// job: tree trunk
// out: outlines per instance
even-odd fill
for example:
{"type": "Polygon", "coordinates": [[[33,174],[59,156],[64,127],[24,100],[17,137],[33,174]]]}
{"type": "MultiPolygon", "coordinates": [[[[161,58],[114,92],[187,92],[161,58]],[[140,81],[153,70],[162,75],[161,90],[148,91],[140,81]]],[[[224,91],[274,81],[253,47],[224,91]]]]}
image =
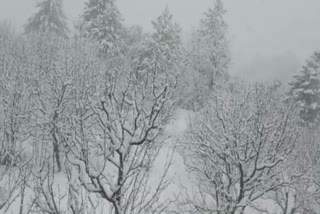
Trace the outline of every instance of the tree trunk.
{"type": "Polygon", "coordinates": [[[52,134],[53,138],[53,146],[54,158],[57,164],[58,170],[59,173],[61,170],[60,152],[59,146],[59,142],[55,132],[54,133],[54,129],[52,134]]]}
{"type": "Polygon", "coordinates": [[[122,194],[123,176],[124,163],[123,160],[123,154],[119,151],[117,151],[117,152],[119,156],[119,161],[120,163],[118,171],[118,177],[117,181],[118,189],[115,195],[116,203],[115,201],[116,205],[115,210],[115,214],[121,214],[121,208],[122,198],[122,194]]]}
{"type": "Polygon", "coordinates": [[[26,182],[24,179],[24,183],[21,189],[21,194],[20,207],[19,214],[23,214],[23,210],[24,204],[25,192],[26,182]]]}

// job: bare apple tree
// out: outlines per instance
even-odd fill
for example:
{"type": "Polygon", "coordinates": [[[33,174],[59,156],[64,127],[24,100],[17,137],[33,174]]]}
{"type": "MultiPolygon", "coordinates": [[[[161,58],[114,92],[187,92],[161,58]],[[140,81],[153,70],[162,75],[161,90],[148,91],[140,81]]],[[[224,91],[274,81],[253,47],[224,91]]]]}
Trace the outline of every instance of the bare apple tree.
{"type": "Polygon", "coordinates": [[[56,171],[61,171],[62,167],[61,147],[62,147],[60,127],[64,122],[64,115],[67,114],[70,95],[69,90],[70,83],[68,82],[71,78],[70,71],[66,69],[67,62],[64,64],[68,56],[63,52],[63,48],[68,48],[64,40],[49,34],[35,34],[29,40],[35,47],[32,48],[32,55],[34,56],[35,74],[33,79],[34,93],[34,99],[36,110],[34,114],[33,128],[37,139],[42,138],[41,144],[50,144],[53,150],[51,159],[55,161],[56,165],[53,165],[56,171]]]}
{"type": "Polygon", "coordinates": [[[35,106],[31,123],[32,129],[34,161],[32,185],[34,199],[31,206],[33,212],[54,213],[67,213],[70,207],[69,177],[66,174],[68,169],[65,168],[65,155],[67,142],[66,141],[71,132],[68,123],[68,117],[74,114],[76,109],[74,107],[78,98],[86,93],[81,86],[86,85],[95,79],[100,64],[91,45],[84,41],[79,39],[71,39],[66,41],[53,35],[34,35],[29,41],[33,46],[30,51],[34,57],[35,70],[33,78],[33,101],[35,106]]]}
{"type": "Polygon", "coordinates": [[[27,77],[31,70],[27,60],[27,54],[25,44],[18,39],[16,35],[5,26],[1,25],[0,41],[1,45],[0,50],[0,208],[1,212],[6,212],[15,201],[20,197],[20,211],[22,212],[24,204],[24,194],[26,186],[26,182],[30,176],[30,163],[31,157],[27,155],[28,141],[30,137],[28,123],[30,120],[30,113],[32,110],[30,99],[30,92],[29,81],[27,77]]]}
{"type": "MultiPolygon", "coordinates": [[[[70,163],[77,168],[77,172],[80,183],[86,190],[99,196],[108,206],[110,213],[120,214],[131,213],[161,213],[167,203],[159,201],[160,195],[169,183],[163,175],[151,189],[149,176],[154,162],[162,146],[161,136],[174,108],[174,91],[177,79],[167,71],[161,69],[156,65],[152,65],[152,69],[144,75],[137,77],[136,72],[132,72],[132,63],[127,59],[120,59],[118,64],[113,63],[113,66],[108,68],[108,72],[101,74],[99,79],[96,83],[96,90],[92,94],[87,94],[77,101],[74,108],[76,113],[70,117],[70,121],[72,133],[67,140],[69,151],[67,156],[70,163]]],[[[167,172],[170,161],[170,157],[165,171],[167,172]]]]}
{"type": "Polygon", "coordinates": [[[319,209],[320,205],[319,188],[320,190],[319,179],[319,150],[319,130],[316,128],[312,128],[304,127],[302,133],[299,143],[295,149],[290,165],[283,173],[282,179],[287,181],[289,185],[280,188],[273,194],[270,195],[272,200],[274,200],[279,207],[280,213],[286,214],[287,213],[295,214],[302,213],[315,213],[319,209]]]}
{"type": "Polygon", "coordinates": [[[270,88],[258,85],[251,87],[236,85],[227,92],[216,93],[212,99],[206,109],[199,113],[191,123],[190,128],[181,144],[186,166],[191,175],[194,182],[194,191],[187,190],[181,213],[208,213],[227,214],[243,213],[247,207],[259,208],[254,204],[265,195],[286,184],[279,179],[279,175],[286,166],[286,162],[290,156],[296,143],[299,133],[296,124],[295,112],[291,105],[274,94],[270,88]]]}

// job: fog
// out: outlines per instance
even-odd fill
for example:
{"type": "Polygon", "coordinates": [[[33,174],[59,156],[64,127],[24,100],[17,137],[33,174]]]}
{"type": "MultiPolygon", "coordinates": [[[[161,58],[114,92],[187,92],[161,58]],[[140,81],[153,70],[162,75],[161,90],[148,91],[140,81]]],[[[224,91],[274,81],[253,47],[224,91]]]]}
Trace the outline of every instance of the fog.
{"type": "MultiPolygon", "coordinates": [[[[256,80],[260,81],[267,80],[279,79],[287,81],[293,73],[297,72],[307,58],[315,51],[319,49],[320,39],[320,30],[316,28],[320,22],[320,2],[317,0],[309,0],[305,1],[297,0],[247,0],[243,1],[231,0],[225,0],[225,6],[227,13],[226,20],[229,26],[229,37],[232,56],[232,61],[230,73],[235,75],[243,79],[256,80]]],[[[165,7],[167,5],[175,17],[176,22],[182,26],[185,35],[195,29],[203,13],[209,7],[213,5],[212,0],[139,0],[119,0],[118,5],[127,25],[141,25],[145,31],[151,31],[151,20],[158,16],[165,7]]],[[[27,18],[32,15],[35,10],[35,0],[0,0],[0,20],[9,20],[20,30],[25,23],[27,18]]],[[[66,0],[64,3],[64,8],[69,20],[69,27],[77,19],[83,8],[84,0],[66,0]]]]}

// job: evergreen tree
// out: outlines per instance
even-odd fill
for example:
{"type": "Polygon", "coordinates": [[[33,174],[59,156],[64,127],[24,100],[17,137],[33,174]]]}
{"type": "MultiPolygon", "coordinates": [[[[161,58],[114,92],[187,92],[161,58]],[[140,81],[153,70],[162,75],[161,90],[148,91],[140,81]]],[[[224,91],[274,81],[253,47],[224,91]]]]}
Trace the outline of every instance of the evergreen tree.
{"type": "Polygon", "coordinates": [[[145,35],[144,36],[143,30],[141,26],[129,26],[124,28],[124,39],[126,46],[127,46],[131,47],[141,43],[145,35]]]}
{"type": "Polygon", "coordinates": [[[122,24],[122,18],[120,13],[115,4],[115,0],[90,0],[85,3],[85,9],[82,18],[81,30],[82,30],[85,37],[93,40],[98,42],[101,53],[108,55],[116,55],[120,53],[123,49],[122,35],[124,30],[122,24]]]}
{"type": "Polygon", "coordinates": [[[67,37],[68,29],[67,24],[66,17],[64,14],[62,7],[62,0],[43,0],[36,5],[39,10],[38,12],[28,19],[28,23],[25,26],[25,33],[28,34],[34,32],[51,33],[55,33],[58,35],[66,38],[67,37]]]}
{"type": "Polygon", "coordinates": [[[150,36],[145,38],[144,40],[138,48],[138,53],[134,54],[134,64],[136,72],[140,79],[148,76],[148,73],[161,73],[158,77],[162,76],[164,78],[172,77],[172,80],[175,80],[179,72],[179,65],[181,57],[181,38],[180,33],[181,31],[180,26],[173,22],[173,17],[167,7],[162,14],[154,21],[152,22],[155,32],[150,36]]]}
{"type": "Polygon", "coordinates": [[[178,24],[177,24],[173,22],[173,16],[169,11],[168,7],[166,7],[162,14],[154,21],[152,23],[155,30],[155,31],[152,36],[156,44],[159,49],[159,53],[162,57],[166,64],[171,67],[176,65],[179,59],[181,52],[181,39],[180,32],[181,34],[181,29],[178,24]]]}
{"type": "Polygon", "coordinates": [[[290,94],[293,98],[298,104],[301,109],[300,112],[301,119],[308,124],[312,125],[313,124],[319,124],[320,120],[320,52],[316,52],[306,64],[303,68],[299,75],[294,76],[295,80],[290,83],[291,88],[290,89],[290,94]]]}
{"type": "Polygon", "coordinates": [[[201,21],[199,33],[196,44],[200,45],[197,58],[198,58],[198,64],[200,72],[204,73],[205,79],[209,80],[209,89],[212,89],[219,81],[227,79],[228,75],[227,71],[229,60],[229,54],[227,38],[227,25],[224,20],[225,11],[221,0],[217,0],[215,5],[213,9],[209,9],[205,14],[205,17],[201,21]]]}
{"type": "Polygon", "coordinates": [[[193,31],[190,40],[190,46],[187,55],[187,64],[186,75],[189,79],[185,83],[184,89],[182,93],[183,100],[182,103],[185,108],[189,108],[195,110],[201,109],[205,104],[213,90],[216,90],[224,87],[226,82],[229,78],[228,70],[229,60],[230,62],[227,35],[227,25],[224,20],[225,11],[221,0],[216,0],[214,7],[209,9],[201,20],[199,28],[193,31]]]}

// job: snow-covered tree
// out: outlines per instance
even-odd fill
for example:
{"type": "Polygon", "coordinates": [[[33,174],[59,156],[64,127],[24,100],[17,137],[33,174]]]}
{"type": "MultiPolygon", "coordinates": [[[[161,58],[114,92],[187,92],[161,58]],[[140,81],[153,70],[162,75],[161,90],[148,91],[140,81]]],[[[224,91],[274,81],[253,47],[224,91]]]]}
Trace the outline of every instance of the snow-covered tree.
{"type": "Polygon", "coordinates": [[[201,21],[199,32],[200,45],[199,56],[199,69],[202,71],[209,82],[208,85],[210,89],[214,88],[215,84],[219,85],[219,81],[222,81],[228,78],[227,70],[229,61],[230,60],[229,55],[227,36],[227,26],[224,19],[225,11],[221,0],[217,0],[213,9],[209,9],[205,14],[205,17],[201,21]]]}
{"type": "MultiPolygon", "coordinates": [[[[27,42],[30,46],[29,54],[30,54],[29,64],[33,65],[33,73],[29,76],[33,94],[32,98],[33,110],[30,123],[28,124],[31,130],[32,137],[30,142],[33,156],[33,170],[31,182],[28,183],[31,194],[27,195],[33,201],[29,204],[31,212],[52,213],[71,213],[72,200],[70,202],[71,194],[69,191],[70,186],[67,182],[68,177],[64,174],[68,171],[66,160],[66,154],[69,150],[66,141],[72,132],[68,122],[70,117],[75,114],[76,106],[81,104],[76,102],[77,98],[84,95],[89,88],[85,88],[84,85],[92,86],[91,82],[95,80],[95,76],[100,70],[100,61],[96,58],[97,53],[91,45],[86,44],[82,39],[71,39],[67,41],[56,37],[38,35],[28,39],[27,42]],[[58,174],[57,171],[63,171],[58,174]]],[[[82,211],[86,213],[87,209],[82,211]]]]}
{"type": "Polygon", "coordinates": [[[124,30],[122,24],[122,18],[120,12],[115,4],[115,0],[90,0],[85,3],[85,9],[83,13],[82,18],[80,29],[83,35],[84,36],[97,42],[100,50],[102,54],[112,56],[117,55],[123,51],[123,34],[122,36],[124,30]]]}
{"type": "MultiPolygon", "coordinates": [[[[0,37],[1,46],[0,49],[0,213],[7,213],[8,209],[13,206],[13,204],[19,195],[23,193],[26,186],[24,181],[28,180],[30,174],[29,159],[32,159],[26,155],[30,136],[29,130],[30,116],[32,111],[30,97],[31,91],[30,82],[28,78],[31,74],[33,70],[29,63],[28,58],[27,44],[22,41],[13,33],[7,28],[8,31],[2,31],[0,37]],[[7,36],[2,37],[3,34],[7,36]]],[[[21,203],[23,206],[23,199],[21,203]]]]}
{"type": "Polygon", "coordinates": [[[96,213],[97,209],[110,208],[110,213],[161,213],[170,201],[160,199],[161,194],[169,184],[165,176],[171,163],[172,154],[168,154],[168,161],[164,165],[164,174],[157,178],[157,186],[151,179],[153,165],[162,146],[163,140],[161,136],[174,108],[174,92],[176,78],[169,78],[165,69],[162,73],[150,71],[149,80],[144,79],[143,84],[134,77],[130,58],[111,68],[105,60],[98,57],[95,45],[85,39],[78,38],[66,40],[52,35],[44,36],[42,34],[16,39],[12,36],[1,37],[0,58],[0,100],[0,180],[0,211],[17,206],[18,200],[21,204],[21,212],[40,213],[96,213]],[[24,168],[27,164],[19,169],[22,158],[22,143],[32,167],[24,168]],[[106,166],[107,168],[97,179],[95,172],[106,166]],[[102,183],[101,187],[95,186],[99,191],[93,190],[91,184],[96,185],[98,180],[102,183]],[[28,173],[25,169],[32,169],[32,174],[28,173]]]}
{"type": "Polygon", "coordinates": [[[300,107],[300,115],[303,120],[308,124],[319,124],[320,120],[320,53],[316,52],[307,62],[303,69],[299,75],[294,76],[295,80],[290,83],[291,87],[290,94],[300,107]]]}
{"type": "Polygon", "coordinates": [[[173,67],[177,66],[181,52],[181,29],[178,24],[173,22],[173,15],[169,12],[169,8],[167,6],[162,14],[158,18],[152,22],[155,31],[152,35],[152,37],[155,42],[157,46],[159,56],[158,60],[163,60],[163,63],[167,65],[167,69],[176,69],[173,67]]]}
{"type": "Polygon", "coordinates": [[[256,208],[254,202],[285,184],[279,177],[287,165],[287,160],[291,155],[299,134],[296,121],[295,112],[290,104],[285,103],[283,99],[274,96],[272,90],[262,86],[249,87],[237,86],[229,92],[216,93],[210,101],[208,107],[195,116],[190,125],[190,129],[181,143],[186,165],[194,182],[194,196],[188,190],[185,213],[212,213],[229,214],[242,213],[248,207],[256,208]]]}
{"type": "Polygon", "coordinates": [[[36,5],[39,9],[39,11],[31,17],[28,19],[28,23],[25,26],[25,33],[28,34],[36,32],[47,33],[54,33],[60,36],[67,38],[68,34],[68,29],[66,20],[66,16],[64,14],[62,6],[62,0],[43,0],[36,5]]]}
{"type": "MultiPolygon", "coordinates": [[[[110,213],[120,214],[161,213],[168,203],[159,199],[161,194],[168,185],[165,176],[162,176],[158,183],[152,187],[150,183],[151,170],[154,162],[162,146],[163,139],[159,138],[163,133],[164,129],[168,122],[175,106],[175,92],[177,76],[174,51],[176,51],[175,42],[181,42],[174,36],[164,37],[172,32],[160,32],[165,36],[160,36],[157,32],[143,41],[139,47],[131,49],[125,58],[117,59],[121,62],[114,62],[112,67],[105,73],[100,74],[95,86],[95,91],[82,97],[78,102],[88,104],[75,107],[77,113],[70,119],[72,134],[67,141],[69,146],[68,159],[72,166],[77,168],[75,180],[89,192],[98,195],[106,203],[110,213]],[[174,48],[171,54],[170,47],[174,48]]],[[[155,26],[166,28],[167,26],[171,27],[171,16],[166,12],[166,19],[160,18],[155,26]],[[167,20],[164,24],[162,20],[167,20]]],[[[170,160],[164,174],[166,174],[170,160]]]]}
{"type": "Polygon", "coordinates": [[[141,26],[128,26],[130,27],[125,27],[124,38],[125,44],[129,46],[133,46],[138,44],[141,43],[145,35],[144,36],[143,30],[141,26]]]}
{"type": "Polygon", "coordinates": [[[225,86],[225,82],[229,79],[228,68],[230,57],[227,38],[227,25],[224,19],[225,11],[221,0],[217,0],[213,8],[211,8],[204,14],[199,27],[193,31],[189,40],[187,48],[185,74],[185,85],[184,93],[182,93],[183,100],[182,104],[187,108],[190,108],[194,110],[198,110],[202,108],[208,99],[209,94],[215,90],[225,86]]]}
{"type": "Polygon", "coordinates": [[[161,136],[174,108],[174,84],[175,78],[172,79],[158,73],[150,71],[149,76],[144,79],[142,85],[134,76],[130,61],[100,77],[95,91],[79,100],[78,103],[88,103],[88,105],[80,105],[76,107],[76,114],[69,119],[73,131],[68,141],[69,149],[68,160],[77,170],[78,175],[74,176],[87,191],[99,195],[110,209],[110,213],[120,214],[131,213],[160,213],[166,203],[159,203],[159,196],[167,185],[166,179],[161,179],[155,189],[151,187],[149,181],[151,169],[162,144],[161,136]]]}
{"type": "Polygon", "coordinates": [[[288,184],[279,188],[266,198],[272,199],[278,206],[279,214],[284,214],[315,213],[320,208],[319,197],[320,186],[319,183],[319,151],[319,130],[312,130],[308,128],[304,128],[298,143],[295,148],[287,169],[283,171],[281,179],[288,184]]]}
{"type": "Polygon", "coordinates": [[[165,79],[169,77],[175,82],[173,79],[177,78],[179,76],[182,50],[180,33],[181,31],[180,27],[175,23],[173,21],[173,17],[169,11],[167,7],[162,14],[154,21],[152,22],[154,27],[155,32],[150,36],[145,38],[142,42],[133,53],[133,57],[132,66],[135,71],[135,77],[138,79],[143,79],[148,81],[152,80],[147,77],[155,76],[160,77],[165,79]]]}
{"type": "Polygon", "coordinates": [[[34,110],[32,123],[29,125],[33,128],[34,141],[38,146],[38,148],[47,147],[52,149],[51,156],[46,157],[47,161],[52,161],[56,163],[55,169],[58,171],[62,170],[61,150],[62,146],[60,127],[63,124],[64,114],[68,108],[68,102],[66,102],[67,91],[68,87],[63,83],[68,79],[66,70],[60,69],[60,56],[62,56],[61,51],[64,45],[64,41],[55,36],[48,36],[36,35],[29,39],[30,44],[35,45],[31,50],[33,58],[32,62],[34,66],[33,85],[33,100],[34,110]]]}

